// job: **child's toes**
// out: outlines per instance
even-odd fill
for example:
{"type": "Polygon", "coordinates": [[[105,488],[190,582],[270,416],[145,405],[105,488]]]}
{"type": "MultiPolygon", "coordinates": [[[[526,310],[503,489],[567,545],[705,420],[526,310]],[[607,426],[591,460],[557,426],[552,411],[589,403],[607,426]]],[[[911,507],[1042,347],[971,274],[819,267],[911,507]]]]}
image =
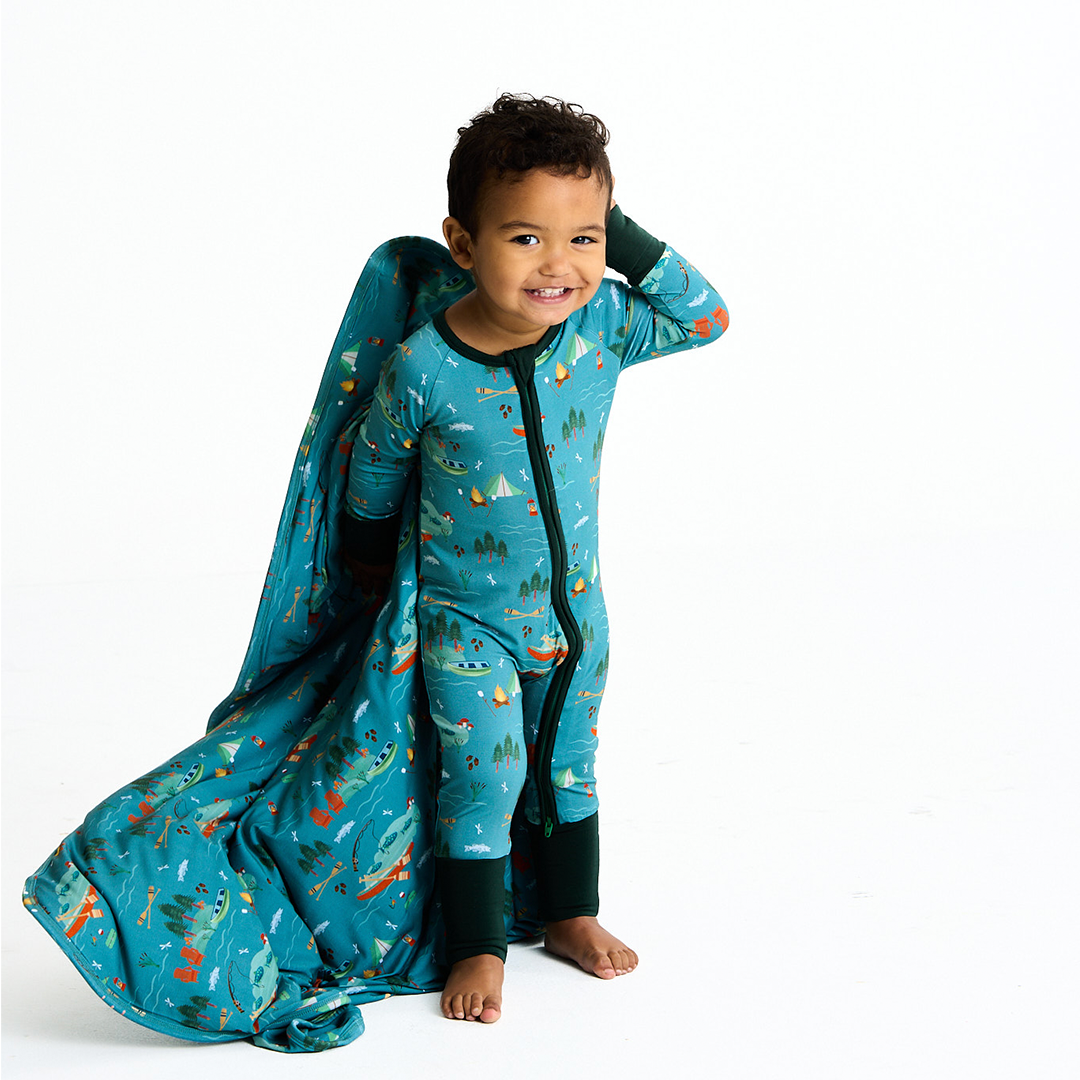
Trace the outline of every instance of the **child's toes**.
{"type": "Polygon", "coordinates": [[[617,973],[616,968],[611,956],[606,953],[599,952],[594,956],[593,965],[593,972],[599,977],[605,979],[610,979],[615,977],[617,973]]]}
{"type": "Polygon", "coordinates": [[[630,972],[636,964],[636,956],[629,950],[614,950],[607,955],[612,969],[612,975],[622,975],[630,972]]]}

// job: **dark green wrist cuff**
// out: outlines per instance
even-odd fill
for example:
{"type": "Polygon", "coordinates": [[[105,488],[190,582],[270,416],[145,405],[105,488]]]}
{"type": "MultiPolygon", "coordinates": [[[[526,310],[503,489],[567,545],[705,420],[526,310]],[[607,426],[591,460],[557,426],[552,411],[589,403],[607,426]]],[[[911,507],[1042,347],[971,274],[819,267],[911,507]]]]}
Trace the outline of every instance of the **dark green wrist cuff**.
{"type": "Polygon", "coordinates": [[[606,233],[606,257],[607,265],[626,276],[630,284],[636,286],[660,259],[667,246],[626,216],[617,204],[610,212],[606,233]]]}
{"type": "Polygon", "coordinates": [[[360,519],[347,512],[342,515],[341,529],[345,553],[351,558],[369,565],[384,565],[395,561],[401,526],[401,515],[396,514],[384,519],[360,519]]]}
{"type": "Polygon", "coordinates": [[[451,966],[461,960],[480,954],[492,954],[505,961],[507,950],[505,922],[505,876],[506,856],[498,859],[466,860],[436,857],[436,876],[446,934],[445,961],[451,966]]]}
{"type": "Polygon", "coordinates": [[[530,825],[530,842],[537,881],[539,916],[544,921],[555,921],[582,916],[597,916],[599,909],[598,884],[599,859],[598,816],[594,814],[580,822],[557,826],[547,838],[542,827],[530,825]]]}

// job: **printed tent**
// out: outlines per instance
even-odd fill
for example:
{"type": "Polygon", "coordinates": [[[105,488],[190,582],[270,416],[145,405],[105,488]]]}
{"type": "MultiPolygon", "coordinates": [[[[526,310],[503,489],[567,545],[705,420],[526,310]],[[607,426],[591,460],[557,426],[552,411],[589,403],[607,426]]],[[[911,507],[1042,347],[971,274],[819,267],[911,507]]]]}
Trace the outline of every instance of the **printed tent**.
{"type": "Polygon", "coordinates": [[[523,494],[523,489],[515,487],[508,482],[503,474],[499,473],[488,481],[483,488],[483,494],[492,499],[508,496],[514,496],[523,494]]]}
{"type": "MultiPolygon", "coordinates": [[[[395,993],[415,993],[442,987],[441,922],[433,888],[432,841],[439,742],[427,706],[420,665],[407,662],[417,643],[419,532],[416,484],[405,510],[392,585],[384,604],[361,590],[344,567],[341,530],[349,453],[373,394],[382,362],[398,343],[472,286],[441,246],[421,238],[398,238],[377,249],[362,273],[335,341],[294,465],[250,644],[235,689],[212,714],[206,735],[99,804],[26,883],[23,901],[105,1002],[132,1020],[173,1036],[207,1042],[251,1037],[260,1046],[286,1051],[318,1051],[350,1042],[364,1031],[359,1005],[395,993]]],[[[511,940],[536,933],[535,888],[529,869],[527,832],[515,822],[513,858],[507,872],[506,929],[511,940]]]]}

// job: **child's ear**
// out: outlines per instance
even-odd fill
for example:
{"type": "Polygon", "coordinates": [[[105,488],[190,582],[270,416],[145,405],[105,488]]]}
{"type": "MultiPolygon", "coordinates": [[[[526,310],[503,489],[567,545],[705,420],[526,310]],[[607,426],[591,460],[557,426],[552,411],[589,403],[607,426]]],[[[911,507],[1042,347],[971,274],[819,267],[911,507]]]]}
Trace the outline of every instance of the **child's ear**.
{"type": "Polygon", "coordinates": [[[474,263],[471,236],[456,218],[448,217],[443,222],[443,236],[455,262],[463,269],[471,269],[474,263]]]}

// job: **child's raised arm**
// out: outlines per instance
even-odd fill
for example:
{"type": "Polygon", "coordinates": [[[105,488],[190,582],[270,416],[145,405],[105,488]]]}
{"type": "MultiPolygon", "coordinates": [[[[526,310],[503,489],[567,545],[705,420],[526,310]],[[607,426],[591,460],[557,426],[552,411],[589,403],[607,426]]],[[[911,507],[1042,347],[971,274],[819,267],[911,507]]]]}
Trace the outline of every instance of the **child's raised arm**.
{"type": "Polygon", "coordinates": [[[607,281],[591,304],[590,316],[598,321],[607,346],[621,358],[622,369],[649,358],[699,346],[719,337],[728,327],[728,313],[721,296],[691,263],[624,215],[617,205],[612,208],[607,228],[607,264],[627,277],[630,287],[607,281]]]}

